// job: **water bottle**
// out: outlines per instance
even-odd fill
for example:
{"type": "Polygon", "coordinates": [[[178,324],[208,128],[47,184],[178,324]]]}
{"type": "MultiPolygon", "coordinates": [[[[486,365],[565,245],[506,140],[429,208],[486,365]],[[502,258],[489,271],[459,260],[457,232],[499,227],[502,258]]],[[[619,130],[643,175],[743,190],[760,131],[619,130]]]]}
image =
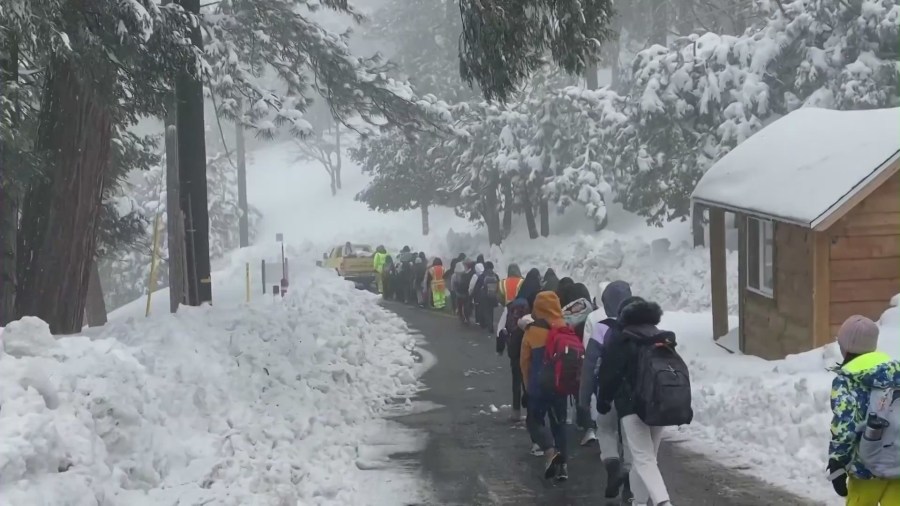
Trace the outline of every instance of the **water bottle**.
{"type": "Polygon", "coordinates": [[[870,413],[868,416],[864,434],[864,439],[871,441],[881,441],[885,429],[889,426],[889,422],[885,419],[878,416],[874,413],[870,413]]]}

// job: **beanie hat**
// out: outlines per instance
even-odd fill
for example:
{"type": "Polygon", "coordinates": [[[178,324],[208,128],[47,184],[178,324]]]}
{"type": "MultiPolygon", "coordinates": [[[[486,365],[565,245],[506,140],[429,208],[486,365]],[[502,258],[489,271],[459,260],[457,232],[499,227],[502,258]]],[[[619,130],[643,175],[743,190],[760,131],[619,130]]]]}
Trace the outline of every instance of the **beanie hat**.
{"type": "Polygon", "coordinates": [[[841,326],[837,335],[837,340],[842,353],[862,354],[872,352],[876,350],[878,342],[879,328],[871,319],[860,315],[852,315],[841,326]]]}

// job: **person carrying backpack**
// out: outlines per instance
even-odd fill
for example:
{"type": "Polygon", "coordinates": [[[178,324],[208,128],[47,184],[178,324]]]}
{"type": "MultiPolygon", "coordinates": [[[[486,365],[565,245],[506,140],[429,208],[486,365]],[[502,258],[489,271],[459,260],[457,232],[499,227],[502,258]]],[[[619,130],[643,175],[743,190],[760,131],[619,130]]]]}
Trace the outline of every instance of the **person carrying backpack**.
{"type": "Polygon", "coordinates": [[[509,358],[512,381],[512,392],[513,396],[510,420],[516,422],[521,420],[521,415],[523,384],[522,370],[519,362],[524,331],[518,325],[518,321],[531,312],[527,299],[519,297],[509,303],[505,308],[501,316],[496,345],[496,352],[502,355],[505,349],[509,358]]]}
{"type": "Polygon", "coordinates": [[[689,424],[693,417],[689,376],[687,366],[675,350],[675,334],[657,328],[663,313],[658,304],[636,297],[630,297],[623,302],[619,310],[618,323],[604,345],[598,373],[598,413],[609,414],[614,399],[622,433],[632,464],[629,479],[636,503],[660,506],[673,506],[658,465],[657,456],[664,427],[689,424]]]}
{"type": "Polygon", "coordinates": [[[474,266],[474,271],[469,281],[468,291],[469,309],[469,315],[474,314],[476,324],[481,325],[481,312],[478,307],[478,296],[480,289],[480,283],[484,269],[484,264],[480,263],[476,263],[474,266]]]}
{"type": "Polygon", "coordinates": [[[558,297],[554,292],[542,291],[536,297],[532,314],[534,322],[527,327],[523,339],[520,357],[520,367],[525,378],[529,412],[526,424],[532,438],[545,453],[545,468],[544,477],[548,479],[566,480],[568,476],[566,463],[568,454],[566,435],[567,397],[577,392],[583,355],[581,341],[565,323],[558,297]],[[549,429],[544,421],[549,419],[549,429]]]}
{"type": "Polygon", "coordinates": [[[853,315],[844,322],[837,333],[837,341],[844,361],[832,371],[837,372],[832,384],[831,403],[833,414],[829,447],[829,477],[836,493],[847,500],[846,505],[873,506],[887,506],[900,505],[900,363],[884,353],[876,351],[879,334],[879,326],[865,316],[853,315]]]}
{"type": "MultiPolygon", "coordinates": [[[[595,310],[589,291],[585,285],[578,283],[570,286],[566,292],[567,300],[561,300],[563,307],[563,316],[568,326],[572,328],[578,338],[582,339],[584,326],[590,313],[595,310]]],[[[576,423],[583,431],[583,436],[580,442],[581,446],[587,446],[596,442],[596,425],[590,414],[589,403],[586,410],[580,403],[580,397],[577,392],[574,396],[577,416],[576,423]]]]}
{"type": "Polygon", "coordinates": [[[489,336],[494,336],[494,313],[500,294],[500,280],[498,275],[494,271],[494,266],[492,262],[488,261],[484,265],[484,270],[479,281],[479,286],[476,295],[476,304],[480,313],[480,321],[481,327],[489,332],[489,336]]]}
{"type": "MultiPolygon", "coordinates": [[[[597,393],[597,383],[596,378],[604,345],[612,331],[618,324],[616,320],[618,309],[625,300],[632,296],[630,285],[623,281],[614,281],[610,283],[601,283],[599,290],[601,294],[598,308],[589,314],[585,322],[582,335],[585,352],[585,365],[582,370],[582,378],[579,392],[578,417],[582,421],[590,418],[591,397],[597,393]]],[[[621,490],[622,498],[627,500],[631,495],[626,468],[628,463],[623,461],[624,455],[620,454],[618,418],[615,412],[611,411],[599,417],[594,426],[598,429],[595,435],[607,475],[605,497],[611,499],[619,496],[621,490]]]]}

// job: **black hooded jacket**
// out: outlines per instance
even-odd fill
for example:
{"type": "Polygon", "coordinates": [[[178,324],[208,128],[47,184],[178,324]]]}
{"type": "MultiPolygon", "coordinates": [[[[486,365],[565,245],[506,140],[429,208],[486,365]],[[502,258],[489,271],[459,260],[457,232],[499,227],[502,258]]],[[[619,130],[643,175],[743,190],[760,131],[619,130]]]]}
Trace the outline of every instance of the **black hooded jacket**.
{"type": "Polygon", "coordinates": [[[634,340],[623,334],[626,330],[641,336],[653,336],[660,332],[657,328],[663,313],[658,304],[646,301],[638,297],[631,297],[622,302],[616,325],[611,326],[611,331],[603,347],[597,381],[598,410],[615,402],[618,418],[634,414],[632,392],[636,374],[637,345],[634,340]]]}

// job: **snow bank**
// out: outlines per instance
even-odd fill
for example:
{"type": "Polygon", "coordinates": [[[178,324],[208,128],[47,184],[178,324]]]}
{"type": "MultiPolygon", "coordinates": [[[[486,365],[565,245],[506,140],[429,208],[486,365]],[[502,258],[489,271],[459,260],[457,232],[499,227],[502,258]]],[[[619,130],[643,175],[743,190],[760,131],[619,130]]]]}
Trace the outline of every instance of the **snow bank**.
{"type": "Polygon", "coordinates": [[[51,337],[45,323],[31,317],[11,324],[3,331],[0,363],[0,492],[5,504],[102,505],[187,504],[247,505],[394,504],[396,496],[380,497],[370,478],[361,476],[373,458],[364,441],[386,422],[378,419],[396,398],[410,397],[416,391],[414,339],[402,321],[378,307],[374,296],[357,290],[322,269],[297,269],[291,292],[283,301],[267,298],[248,304],[181,309],[177,315],[119,319],[92,336],[51,337]]]}
{"type": "MultiPolygon", "coordinates": [[[[755,357],[731,354],[714,344],[711,338],[710,315],[671,312],[664,315],[662,325],[678,334],[680,351],[690,367],[694,389],[694,421],[690,426],[671,430],[669,436],[676,438],[685,437],[686,444],[734,468],[744,470],[795,493],[810,497],[820,504],[843,504],[824,477],[830,433],[830,390],[833,373],[826,371],[841,361],[837,345],[833,344],[777,361],[768,361],[755,357]]],[[[900,359],[900,312],[894,299],[894,306],[884,313],[879,323],[881,327],[879,349],[900,359]]]]}

